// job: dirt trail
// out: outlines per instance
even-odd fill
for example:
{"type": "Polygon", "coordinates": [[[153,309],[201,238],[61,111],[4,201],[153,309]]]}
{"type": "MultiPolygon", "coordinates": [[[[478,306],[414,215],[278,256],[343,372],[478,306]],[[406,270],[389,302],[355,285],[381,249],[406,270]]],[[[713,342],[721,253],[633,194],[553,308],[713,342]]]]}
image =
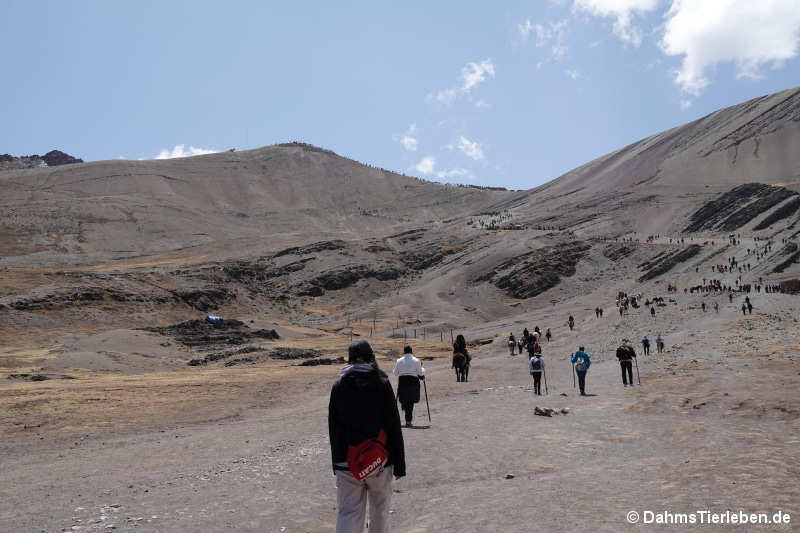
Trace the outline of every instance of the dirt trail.
{"type": "MultiPolygon", "coordinates": [[[[722,307],[720,315],[681,308],[655,318],[666,335],[668,352],[639,359],[643,387],[623,388],[612,350],[621,332],[635,339],[655,321],[641,310],[623,318],[611,314],[600,320],[579,315],[576,332],[554,327],[555,341],[544,346],[550,395],[533,397],[524,357],[510,357],[499,341],[475,351],[470,383],[456,383],[446,361],[429,361],[432,427],[404,430],[409,476],[395,483],[392,520],[396,531],[576,530],[619,531],[633,529],[624,518],[629,510],[693,512],[699,509],[797,512],[800,405],[795,393],[799,381],[796,363],[796,327],[777,319],[795,304],[791,297],[775,296],[771,314],[737,318],[735,304],[722,307]],[[588,380],[589,397],[576,396],[566,355],[585,339],[594,361],[588,380]],[[569,414],[549,418],[533,415],[533,406],[572,409],[569,414]],[[713,326],[721,331],[717,339],[707,344],[702,333],[713,326]]],[[[334,381],[337,368],[319,370],[318,384],[277,408],[256,411],[242,419],[142,432],[115,432],[76,438],[17,439],[0,443],[4,480],[0,502],[0,529],[7,531],[107,531],[110,524],[124,531],[332,531],[336,513],[326,428],[327,380],[334,381]]],[[[427,425],[424,404],[417,407],[415,422],[427,425]]],[[[715,531],[713,526],[697,526],[697,531],[715,531]]]]}

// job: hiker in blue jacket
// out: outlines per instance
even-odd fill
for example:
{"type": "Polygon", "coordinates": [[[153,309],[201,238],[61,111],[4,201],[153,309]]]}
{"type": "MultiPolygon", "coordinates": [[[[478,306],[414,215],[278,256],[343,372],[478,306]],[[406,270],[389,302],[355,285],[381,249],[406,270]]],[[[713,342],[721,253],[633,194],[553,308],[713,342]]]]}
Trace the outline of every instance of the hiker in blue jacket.
{"type": "Polygon", "coordinates": [[[581,395],[585,396],[585,382],[586,374],[591,364],[590,357],[584,350],[584,346],[580,346],[578,351],[571,356],[571,362],[573,363],[575,371],[578,377],[579,386],[581,395]]]}

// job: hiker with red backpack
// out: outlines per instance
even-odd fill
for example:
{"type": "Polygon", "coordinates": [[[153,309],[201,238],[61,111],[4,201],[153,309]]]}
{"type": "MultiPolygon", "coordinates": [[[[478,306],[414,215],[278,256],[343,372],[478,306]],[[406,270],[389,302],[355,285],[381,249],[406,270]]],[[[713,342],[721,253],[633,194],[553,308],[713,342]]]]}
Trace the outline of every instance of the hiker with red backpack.
{"type": "Polygon", "coordinates": [[[364,530],[367,500],[370,508],[369,528],[371,533],[389,532],[389,515],[392,491],[392,474],[396,480],[406,475],[403,437],[394,393],[387,375],[378,367],[372,348],[366,340],[361,339],[351,343],[348,349],[348,364],[342,369],[340,377],[333,386],[330,397],[328,419],[333,471],[336,477],[338,514],[336,531],[340,533],[364,530]]]}

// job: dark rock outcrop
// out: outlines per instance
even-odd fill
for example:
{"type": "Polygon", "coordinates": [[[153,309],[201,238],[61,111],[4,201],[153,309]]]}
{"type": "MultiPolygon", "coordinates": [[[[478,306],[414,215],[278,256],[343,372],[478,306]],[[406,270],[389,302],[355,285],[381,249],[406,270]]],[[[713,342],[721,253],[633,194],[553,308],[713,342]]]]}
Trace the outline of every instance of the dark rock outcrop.
{"type": "Polygon", "coordinates": [[[343,364],[347,363],[343,357],[339,357],[337,358],[324,358],[312,359],[306,360],[298,364],[298,366],[313,366],[324,365],[343,364]]]}
{"type": "Polygon", "coordinates": [[[175,290],[171,292],[177,299],[198,310],[205,312],[218,309],[221,305],[230,301],[236,298],[236,294],[231,290],[224,288],[206,288],[202,289],[182,290],[175,290]]]}
{"type": "Polygon", "coordinates": [[[105,291],[98,288],[87,288],[69,292],[64,292],[52,294],[38,298],[34,297],[21,299],[10,303],[9,307],[22,311],[54,310],[61,309],[84,304],[103,301],[105,297],[105,291]]]}
{"type": "Polygon", "coordinates": [[[788,258],[777,265],[772,271],[772,273],[782,273],[793,264],[796,263],[800,260],[800,251],[797,244],[792,242],[790,242],[785,245],[781,251],[781,255],[788,255],[788,258]]]}
{"type": "Polygon", "coordinates": [[[753,228],[755,230],[762,230],[767,228],[779,221],[789,217],[796,213],[800,207],[800,198],[796,198],[787,202],[782,206],[777,209],[763,220],[758,225],[753,228]]]}
{"type": "Polygon", "coordinates": [[[639,278],[639,282],[648,281],[666,273],[679,264],[697,255],[701,250],[701,245],[693,244],[688,247],[681,250],[664,255],[659,253],[659,259],[650,261],[642,264],[643,268],[649,268],[649,270],[639,278]]]}
{"type": "Polygon", "coordinates": [[[9,154],[0,154],[0,170],[12,170],[34,168],[45,166],[55,166],[78,163],[83,163],[83,160],[57,150],[52,150],[43,156],[36,154],[25,156],[16,157],[9,154]]]}
{"type": "MultiPolygon", "coordinates": [[[[187,364],[190,366],[200,366],[209,364],[209,363],[224,359],[237,355],[261,351],[260,347],[248,346],[238,349],[225,351],[209,354],[201,358],[191,359],[187,364]]],[[[233,366],[226,363],[225,366],[233,366]]]]}
{"type": "Polygon", "coordinates": [[[798,194],[787,189],[760,183],[751,183],[741,185],[723,194],[718,198],[709,202],[690,216],[690,223],[682,232],[687,233],[702,231],[733,231],[743,226],[761,214],[787,199],[798,194]]]}
{"type": "Polygon", "coordinates": [[[592,246],[582,241],[575,241],[558,246],[551,246],[536,250],[508,260],[497,266],[491,271],[475,279],[476,282],[488,281],[492,283],[510,297],[524,299],[536,296],[556,286],[563,277],[574,276],[577,264],[592,246]]]}
{"type": "Polygon", "coordinates": [[[298,255],[304,255],[321,252],[327,250],[339,250],[346,247],[346,243],[341,240],[335,240],[331,241],[323,241],[303,246],[287,248],[276,253],[271,257],[278,258],[289,254],[298,255]]]}
{"type": "Polygon", "coordinates": [[[323,273],[312,279],[299,285],[295,290],[295,294],[299,296],[320,296],[329,290],[340,290],[351,286],[361,280],[370,278],[384,281],[397,279],[404,274],[403,270],[389,264],[373,265],[356,264],[342,266],[323,273]]]}
{"type": "Polygon", "coordinates": [[[277,347],[269,353],[270,357],[274,359],[286,360],[307,359],[321,356],[321,352],[313,349],[304,349],[284,347],[277,347]]]}
{"type": "Polygon", "coordinates": [[[275,330],[268,330],[264,329],[252,330],[239,320],[225,319],[216,324],[212,324],[204,320],[196,319],[164,327],[154,327],[142,328],[142,330],[157,333],[174,338],[178,342],[189,347],[211,347],[215,345],[240,345],[251,341],[256,338],[271,340],[279,339],[279,336],[275,330]]]}
{"type": "Polygon", "coordinates": [[[622,243],[608,244],[603,250],[603,255],[607,258],[613,261],[617,261],[632,254],[636,251],[636,247],[622,243]]]}
{"type": "Polygon", "coordinates": [[[49,166],[56,166],[68,164],[83,163],[82,159],[74,157],[58,150],[52,150],[40,158],[49,166]]]}

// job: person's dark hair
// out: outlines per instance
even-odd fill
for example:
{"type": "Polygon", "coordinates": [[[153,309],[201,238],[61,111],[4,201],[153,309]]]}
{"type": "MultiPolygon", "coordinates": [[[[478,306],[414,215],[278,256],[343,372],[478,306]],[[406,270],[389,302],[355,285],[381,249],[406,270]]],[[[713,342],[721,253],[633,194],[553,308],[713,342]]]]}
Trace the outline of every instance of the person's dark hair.
{"type": "Polygon", "coordinates": [[[460,334],[456,336],[455,341],[453,345],[454,349],[454,352],[458,352],[467,355],[467,348],[465,339],[463,335],[460,334]]]}
{"type": "Polygon", "coordinates": [[[579,350],[582,351],[584,351],[584,346],[580,345],[582,346],[579,346],[579,350]]]}
{"type": "Polygon", "coordinates": [[[351,342],[348,348],[348,363],[352,364],[361,363],[366,363],[371,365],[381,376],[387,376],[379,367],[375,358],[375,356],[370,344],[365,339],[360,339],[351,342]]]}
{"type": "Polygon", "coordinates": [[[348,363],[371,363],[376,359],[370,344],[365,339],[360,339],[351,342],[348,348],[348,363]]]}
{"type": "Polygon", "coordinates": [[[413,353],[412,347],[410,345],[406,345],[404,348],[404,354],[408,354],[413,353]]]}

